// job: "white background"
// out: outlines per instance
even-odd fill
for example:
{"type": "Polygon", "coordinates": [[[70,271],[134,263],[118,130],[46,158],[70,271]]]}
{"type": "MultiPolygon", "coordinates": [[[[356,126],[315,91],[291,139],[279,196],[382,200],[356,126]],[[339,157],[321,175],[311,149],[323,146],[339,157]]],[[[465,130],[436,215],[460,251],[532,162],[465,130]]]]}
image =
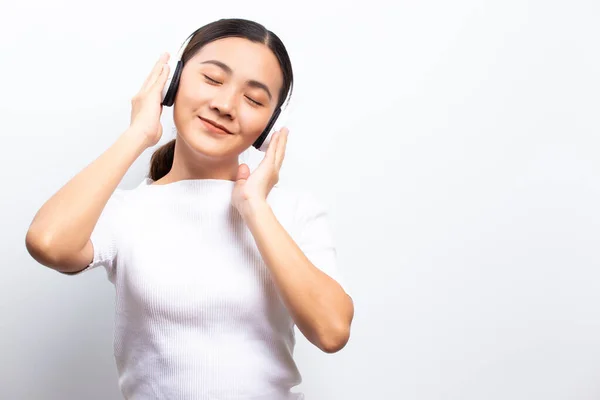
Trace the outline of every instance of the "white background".
{"type": "MultiPolygon", "coordinates": [[[[70,278],[37,264],[26,252],[24,240],[29,223],[40,206],[67,181],[109,147],[129,124],[130,100],[162,51],[175,52],[193,29],[223,16],[255,19],[281,36],[291,55],[297,77],[287,154],[281,179],[283,184],[311,189],[331,206],[340,266],[354,293],[356,312],[350,343],[339,353],[327,356],[300,336],[296,354],[307,399],[515,400],[600,399],[600,139],[600,4],[596,1],[406,1],[398,3],[269,2],[31,1],[12,0],[0,5],[1,139],[0,249],[2,258],[0,289],[0,399],[120,399],[112,350],[114,290],[102,269],[70,278]]],[[[150,149],[132,167],[119,187],[130,188],[138,184],[147,171],[150,149]]],[[[172,137],[167,125],[161,144],[172,137]]]]}

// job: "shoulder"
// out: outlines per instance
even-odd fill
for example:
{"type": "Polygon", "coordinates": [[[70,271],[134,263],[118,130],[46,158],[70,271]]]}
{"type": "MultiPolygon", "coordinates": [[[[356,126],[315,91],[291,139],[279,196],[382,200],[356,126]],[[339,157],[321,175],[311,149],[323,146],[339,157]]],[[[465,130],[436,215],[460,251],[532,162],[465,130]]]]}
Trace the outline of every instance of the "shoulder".
{"type": "Polygon", "coordinates": [[[131,206],[136,207],[136,204],[139,203],[144,195],[144,189],[147,184],[145,180],[142,183],[130,188],[118,187],[111,195],[105,207],[105,213],[111,212],[115,212],[126,209],[131,206]]]}

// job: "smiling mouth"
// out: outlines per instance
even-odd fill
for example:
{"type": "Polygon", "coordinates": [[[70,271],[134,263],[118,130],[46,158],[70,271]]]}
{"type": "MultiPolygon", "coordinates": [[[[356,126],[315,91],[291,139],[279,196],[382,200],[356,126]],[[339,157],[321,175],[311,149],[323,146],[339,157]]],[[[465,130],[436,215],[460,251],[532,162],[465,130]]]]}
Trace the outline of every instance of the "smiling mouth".
{"type": "Polygon", "coordinates": [[[200,117],[198,117],[201,121],[207,128],[208,129],[214,132],[224,134],[232,134],[231,132],[227,130],[224,126],[218,124],[213,121],[200,117]]]}

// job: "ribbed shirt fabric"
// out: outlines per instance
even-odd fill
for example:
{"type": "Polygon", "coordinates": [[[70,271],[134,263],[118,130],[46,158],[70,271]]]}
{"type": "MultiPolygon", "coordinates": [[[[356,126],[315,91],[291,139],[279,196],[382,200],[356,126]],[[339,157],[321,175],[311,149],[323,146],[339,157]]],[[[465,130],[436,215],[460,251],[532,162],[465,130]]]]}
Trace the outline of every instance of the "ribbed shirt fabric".
{"type": "MultiPolygon", "coordinates": [[[[303,380],[293,358],[295,342],[294,323],[278,294],[268,268],[262,259],[251,233],[231,203],[234,181],[211,179],[190,179],[163,185],[152,185],[152,180],[146,177],[135,189],[117,189],[110,198],[91,236],[94,249],[94,261],[82,272],[101,266],[105,268],[108,280],[114,284],[116,292],[114,351],[121,390],[126,400],[158,399],[165,400],[273,400],[304,399],[304,394],[292,390],[303,380]]],[[[309,193],[277,187],[272,189],[267,201],[279,221],[315,266],[333,278],[350,294],[340,275],[336,263],[336,252],[326,208],[309,193]]]]}

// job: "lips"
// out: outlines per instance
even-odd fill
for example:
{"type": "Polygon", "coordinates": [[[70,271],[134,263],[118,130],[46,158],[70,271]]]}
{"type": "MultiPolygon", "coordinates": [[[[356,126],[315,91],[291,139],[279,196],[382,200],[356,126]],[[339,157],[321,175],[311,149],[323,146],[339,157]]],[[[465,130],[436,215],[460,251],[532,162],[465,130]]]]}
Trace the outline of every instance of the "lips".
{"type": "Polygon", "coordinates": [[[228,134],[232,134],[228,129],[221,125],[211,120],[205,118],[199,117],[198,117],[210,130],[214,130],[218,133],[228,134]]]}

